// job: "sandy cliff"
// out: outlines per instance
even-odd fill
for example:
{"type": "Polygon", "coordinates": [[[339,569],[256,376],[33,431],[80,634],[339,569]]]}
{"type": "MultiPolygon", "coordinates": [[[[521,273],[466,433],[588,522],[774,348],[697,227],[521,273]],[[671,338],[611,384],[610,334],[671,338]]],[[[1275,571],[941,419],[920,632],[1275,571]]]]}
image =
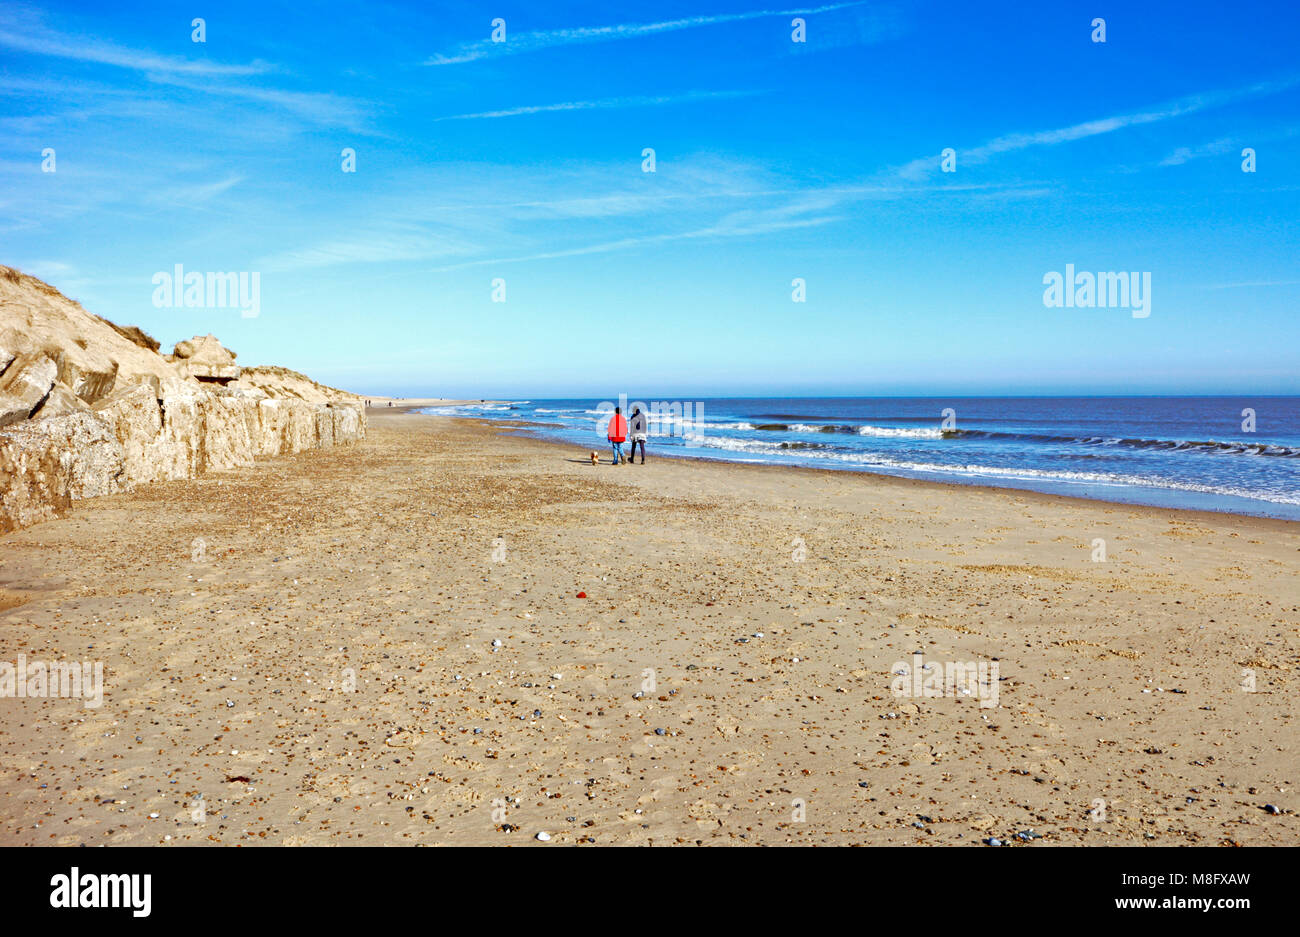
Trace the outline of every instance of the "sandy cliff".
{"type": "Polygon", "coordinates": [[[55,516],[73,500],[126,490],[144,482],[183,478],[251,463],[254,458],[354,442],[365,436],[365,409],[357,396],[321,385],[298,373],[277,367],[241,368],[213,335],[178,342],[172,355],[160,355],[158,343],[137,328],[117,326],[91,314],[45,282],[0,265],[0,531],[23,527],[55,516]]]}

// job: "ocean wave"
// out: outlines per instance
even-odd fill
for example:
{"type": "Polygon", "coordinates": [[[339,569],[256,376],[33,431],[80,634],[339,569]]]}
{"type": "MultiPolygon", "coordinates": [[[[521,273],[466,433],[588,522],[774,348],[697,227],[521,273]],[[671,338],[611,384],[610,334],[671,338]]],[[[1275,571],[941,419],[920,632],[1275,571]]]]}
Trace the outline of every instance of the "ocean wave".
{"type": "MultiPolygon", "coordinates": [[[[776,413],[764,413],[757,415],[760,419],[778,421],[832,421],[838,419],[852,419],[852,417],[837,417],[832,415],[822,414],[776,413]]],[[[896,415],[864,414],[865,418],[896,423],[911,423],[934,424],[942,418],[937,415],[896,415]]]]}
{"type": "Polygon", "coordinates": [[[1193,482],[1150,475],[1140,475],[1117,472],[1081,471],[1004,467],[970,463],[952,465],[892,458],[875,453],[850,451],[824,443],[808,443],[806,448],[792,452],[791,443],[718,437],[698,441],[703,448],[767,456],[768,460],[783,455],[793,458],[839,463],[866,470],[958,477],[970,480],[1017,480],[1067,484],[1112,486],[1122,488],[1151,488],[1219,496],[1226,496],[1274,504],[1300,505],[1300,493],[1262,490],[1229,485],[1193,482]]]}
{"type": "Polygon", "coordinates": [[[714,437],[702,436],[692,440],[697,446],[739,452],[775,454],[786,451],[802,451],[807,452],[828,451],[838,448],[826,443],[795,441],[773,441],[746,439],[733,437],[714,437]]]}
{"type": "MultiPolygon", "coordinates": [[[[1162,438],[1138,436],[1096,435],[969,428],[946,430],[925,417],[926,426],[902,426],[849,422],[766,422],[725,417],[712,421],[693,419],[669,412],[647,414],[654,417],[651,429],[655,435],[673,435],[679,428],[691,435],[768,432],[799,435],[850,434],[864,439],[929,440],[945,443],[966,443],[984,441],[1105,449],[1112,448],[1201,455],[1291,459],[1300,458],[1300,446],[1260,441],[1162,438]]],[[[494,416],[501,411],[516,411],[522,401],[509,404],[469,404],[432,408],[422,411],[441,415],[472,415],[494,416]]],[[[538,415],[552,415],[580,424],[587,418],[607,419],[610,411],[583,407],[539,408],[530,411],[538,415]]],[[[919,417],[889,419],[899,422],[920,422],[919,417]]]]}
{"type": "Polygon", "coordinates": [[[1104,443],[1144,449],[1161,449],[1175,451],[1198,451],[1221,454],[1259,455],[1289,457],[1300,457],[1300,447],[1291,447],[1261,443],[1250,443],[1231,441],[1199,440],[1174,440],[1131,438],[1124,438],[1114,442],[1108,441],[1104,443]]]}
{"type": "Polygon", "coordinates": [[[951,465],[889,458],[875,453],[848,453],[822,451],[806,453],[807,458],[833,460],[868,467],[888,468],[910,472],[946,475],[959,475],[969,478],[1019,479],[1165,489],[1223,496],[1229,496],[1274,503],[1300,505],[1300,493],[1266,492],[1234,486],[1209,484],[1178,480],[1155,476],[1108,472],[1071,471],[964,464],[951,465]]]}
{"type": "Polygon", "coordinates": [[[876,437],[917,438],[941,439],[949,435],[959,435],[958,431],[946,431],[937,427],[912,428],[900,427],[888,427],[866,424],[847,424],[825,423],[816,424],[798,423],[766,423],[748,427],[760,431],[802,433],[840,433],[876,437]]]}
{"type": "MultiPolygon", "coordinates": [[[[744,431],[753,431],[756,426],[747,422],[705,422],[681,420],[682,426],[694,428],[702,432],[710,430],[726,429],[744,431]]],[[[671,419],[664,422],[675,422],[671,419]]],[[[655,420],[651,420],[652,425],[655,420]]]]}
{"type": "Polygon", "coordinates": [[[1300,448],[1270,443],[1250,443],[1234,441],[1164,439],[1133,437],[1074,436],[1061,434],[1013,433],[995,431],[963,430],[959,435],[971,439],[984,439],[1008,441],[1023,440],[1033,442],[1115,447],[1148,450],[1213,454],[1281,457],[1292,458],[1300,457],[1300,448]]]}
{"type": "Polygon", "coordinates": [[[828,424],[809,424],[796,423],[789,424],[785,427],[787,431],[799,433],[822,433],[855,432],[855,427],[846,425],[828,424]]]}
{"type": "Polygon", "coordinates": [[[857,429],[858,434],[864,436],[942,439],[950,435],[959,435],[959,431],[946,431],[936,427],[922,428],[903,428],[863,425],[857,429]]]}

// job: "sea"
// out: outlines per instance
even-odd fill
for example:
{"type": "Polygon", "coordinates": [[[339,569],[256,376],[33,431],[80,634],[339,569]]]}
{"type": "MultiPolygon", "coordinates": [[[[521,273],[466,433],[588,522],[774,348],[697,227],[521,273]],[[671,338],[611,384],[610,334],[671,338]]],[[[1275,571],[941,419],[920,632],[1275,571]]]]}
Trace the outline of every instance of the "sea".
{"type": "Polygon", "coordinates": [[[651,417],[648,457],[670,456],[777,465],[792,465],[1029,490],[1116,502],[1300,520],[1300,396],[970,397],[749,397],[688,399],[647,396],[641,400],[544,399],[433,408],[424,412],[531,423],[513,431],[597,450],[607,459],[606,424],[613,406],[640,407],[651,417]]]}

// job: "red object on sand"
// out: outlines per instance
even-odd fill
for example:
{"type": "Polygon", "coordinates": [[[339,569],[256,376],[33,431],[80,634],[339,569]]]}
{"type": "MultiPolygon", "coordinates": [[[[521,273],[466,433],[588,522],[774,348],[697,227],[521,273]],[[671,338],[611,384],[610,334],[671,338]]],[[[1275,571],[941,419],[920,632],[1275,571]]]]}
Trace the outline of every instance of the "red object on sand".
{"type": "Polygon", "coordinates": [[[608,427],[607,438],[612,442],[622,442],[626,441],[627,430],[628,426],[626,419],[620,414],[615,414],[611,416],[608,427]]]}
{"type": "Polygon", "coordinates": [[[577,593],[576,597],[582,599],[588,598],[584,590],[577,593]]]}

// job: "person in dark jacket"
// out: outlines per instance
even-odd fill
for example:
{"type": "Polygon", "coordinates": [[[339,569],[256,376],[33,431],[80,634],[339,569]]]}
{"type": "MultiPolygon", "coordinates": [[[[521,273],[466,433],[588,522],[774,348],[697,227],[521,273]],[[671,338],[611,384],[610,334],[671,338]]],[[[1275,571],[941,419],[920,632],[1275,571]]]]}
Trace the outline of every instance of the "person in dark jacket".
{"type": "Polygon", "coordinates": [[[638,408],[634,408],[629,427],[631,446],[628,457],[629,465],[634,463],[638,442],[641,449],[641,464],[645,464],[645,447],[647,436],[647,424],[646,415],[638,408]]]}

